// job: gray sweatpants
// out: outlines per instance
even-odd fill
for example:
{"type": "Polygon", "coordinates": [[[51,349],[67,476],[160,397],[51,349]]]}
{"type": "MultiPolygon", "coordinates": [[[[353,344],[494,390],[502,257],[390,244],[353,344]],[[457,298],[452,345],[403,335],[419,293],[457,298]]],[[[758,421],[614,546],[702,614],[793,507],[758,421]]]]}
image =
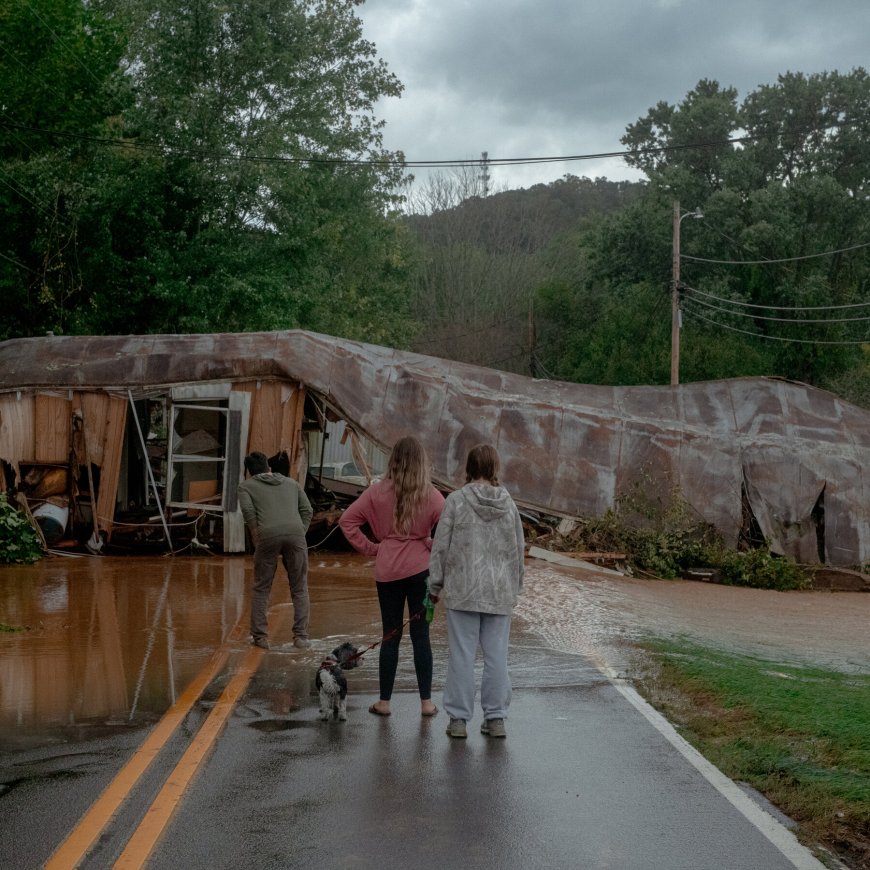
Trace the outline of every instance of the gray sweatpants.
{"type": "Polygon", "coordinates": [[[251,633],[254,639],[268,637],[267,613],[270,594],[279,556],[287,572],[294,612],[293,636],[301,638],[308,638],[309,612],[309,599],[307,583],[308,569],[308,556],[305,535],[287,535],[263,540],[256,545],[254,556],[254,578],[251,605],[251,633]]]}
{"type": "Polygon", "coordinates": [[[475,663],[478,644],[483,652],[483,670],[480,701],[485,719],[506,718],[512,695],[512,690],[508,668],[508,650],[511,616],[505,615],[447,609],[448,642],[448,667],[443,693],[444,708],[449,717],[469,721],[473,716],[475,693],[475,663]]]}

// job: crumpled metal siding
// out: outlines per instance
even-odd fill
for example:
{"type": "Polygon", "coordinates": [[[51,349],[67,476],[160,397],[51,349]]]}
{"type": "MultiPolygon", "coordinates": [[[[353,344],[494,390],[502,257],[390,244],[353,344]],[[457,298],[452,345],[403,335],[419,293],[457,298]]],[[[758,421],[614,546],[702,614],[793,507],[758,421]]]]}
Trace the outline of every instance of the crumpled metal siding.
{"type": "Polygon", "coordinates": [[[776,379],[752,378],[658,387],[605,387],[546,381],[301,331],[282,332],[178,336],[56,337],[18,339],[0,343],[0,391],[36,388],[144,389],[189,382],[273,379],[301,382],[333,404],[350,422],[386,449],[407,432],[418,434],[431,454],[437,481],[453,487],[462,483],[466,451],[481,440],[495,442],[503,459],[503,480],[520,505],[559,515],[594,516],[613,506],[617,495],[636,487],[666,503],[674,485],[693,508],[734,542],[742,523],[742,493],[744,489],[763,532],[777,550],[813,562],[817,551],[813,508],[824,490],[824,537],[828,564],[848,566],[870,562],[870,413],[813,387],[776,379]]]}

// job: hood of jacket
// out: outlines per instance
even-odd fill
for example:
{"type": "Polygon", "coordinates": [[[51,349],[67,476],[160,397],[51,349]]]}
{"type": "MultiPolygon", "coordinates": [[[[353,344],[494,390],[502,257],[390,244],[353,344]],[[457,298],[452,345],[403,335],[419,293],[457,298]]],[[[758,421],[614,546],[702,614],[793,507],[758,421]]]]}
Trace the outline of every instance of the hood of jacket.
{"type": "Polygon", "coordinates": [[[467,502],[481,519],[486,522],[497,520],[509,512],[512,505],[511,497],[505,488],[501,486],[495,486],[485,483],[469,483],[461,488],[467,502]]]}
{"type": "Polygon", "coordinates": [[[284,476],[279,474],[266,472],[255,475],[250,479],[270,485],[280,485],[285,480],[284,476]]]}

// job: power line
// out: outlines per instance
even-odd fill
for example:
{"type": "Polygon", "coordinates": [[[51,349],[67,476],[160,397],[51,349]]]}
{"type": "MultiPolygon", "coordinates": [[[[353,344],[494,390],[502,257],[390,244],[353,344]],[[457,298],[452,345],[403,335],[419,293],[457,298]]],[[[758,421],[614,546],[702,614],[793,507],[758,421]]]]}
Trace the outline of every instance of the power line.
{"type": "Polygon", "coordinates": [[[547,368],[542,362],[536,348],[532,350],[532,358],[536,369],[542,373],[545,379],[550,380],[555,380],[557,379],[547,368]]]}
{"type": "MultiPolygon", "coordinates": [[[[461,158],[441,160],[409,160],[402,158],[369,158],[331,157],[311,155],[303,157],[222,153],[175,147],[163,144],[146,142],[136,139],[111,139],[0,121],[0,127],[114,147],[134,148],[200,159],[225,160],[285,164],[316,164],[320,165],[418,168],[442,168],[476,166],[480,163],[479,158],[461,158]]],[[[658,153],[666,153],[718,147],[755,141],[769,137],[760,135],[745,136],[710,142],[702,142],[605,152],[541,157],[488,158],[488,165],[512,166],[620,158],[658,153]]]]}
{"type": "Polygon", "coordinates": [[[749,331],[730,326],[704,316],[686,307],[685,311],[689,316],[706,322],[722,329],[747,335],[757,339],[773,340],[788,343],[792,343],[816,345],[842,345],[860,346],[870,343],[870,337],[863,340],[840,340],[842,341],[800,339],[769,335],[749,331]]]}
{"type": "Polygon", "coordinates": [[[751,312],[730,310],[707,302],[701,299],[691,299],[693,303],[733,316],[747,318],[754,320],[774,321],[779,322],[797,324],[842,323],[850,323],[866,321],[870,321],[870,316],[848,318],[786,318],[760,315],[751,312]]]}
{"type": "Polygon", "coordinates": [[[25,264],[19,261],[0,252],[0,258],[7,261],[20,268],[32,274],[38,278],[40,274],[25,264]]]}
{"type": "Polygon", "coordinates": [[[785,263],[806,260],[833,255],[863,248],[870,247],[870,242],[855,245],[839,249],[807,255],[786,258],[737,261],[739,260],[723,260],[704,258],[688,255],[680,254],[680,258],[683,259],[713,264],[732,265],[761,265],[785,263]]]}
{"type": "Polygon", "coordinates": [[[30,11],[52,35],[58,44],[62,46],[76,62],[93,80],[100,87],[101,83],[92,70],[88,68],[79,55],[75,53],[59,35],[55,31],[45,19],[31,4],[28,0],[24,0],[30,11]]]}
{"type": "Polygon", "coordinates": [[[520,348],[518,351],[509,356],[500,359],[478,364],[487,368],[492,368],[513,360],[520,358],[525,358],[526,352],[526,348],[520,348]]]}
{"type": "Polygon", "coordinates": [[[0,183],[4,184],[18,196],[30,203],[36,209],[50,218],[52,217],[50,210],[30,197],[29,192],[21,185],[17,179],[0,165],[0,173],[13,180],[11,182],[0,178],[0,183]]]}
{"type": "Polygon", "coordinates": [[[681,282],[680,289],[721,302],[736,306],[751,308],[784,311],[832,311],[859,308],[864,308],[870,306],[870,302],[856,303],[832,306],[781,306],[749,303],[717,296],[689,286],[681,282]]]}

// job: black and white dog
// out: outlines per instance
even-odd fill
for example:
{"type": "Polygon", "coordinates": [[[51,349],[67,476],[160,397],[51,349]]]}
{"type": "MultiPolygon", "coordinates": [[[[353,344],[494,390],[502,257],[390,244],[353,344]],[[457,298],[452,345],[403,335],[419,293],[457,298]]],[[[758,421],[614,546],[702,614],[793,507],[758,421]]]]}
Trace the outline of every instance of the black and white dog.
{"type": "Polygon", "coordinates": [[[358,653],[358,648],[345,641],[323,660],[317,672],[315,683],[320,698],[320,720],[327,721],[332,715],[344,722],[347,718],[346,709],[347,681],[343,672],[359,666],[361,658],[358,653]]]}

